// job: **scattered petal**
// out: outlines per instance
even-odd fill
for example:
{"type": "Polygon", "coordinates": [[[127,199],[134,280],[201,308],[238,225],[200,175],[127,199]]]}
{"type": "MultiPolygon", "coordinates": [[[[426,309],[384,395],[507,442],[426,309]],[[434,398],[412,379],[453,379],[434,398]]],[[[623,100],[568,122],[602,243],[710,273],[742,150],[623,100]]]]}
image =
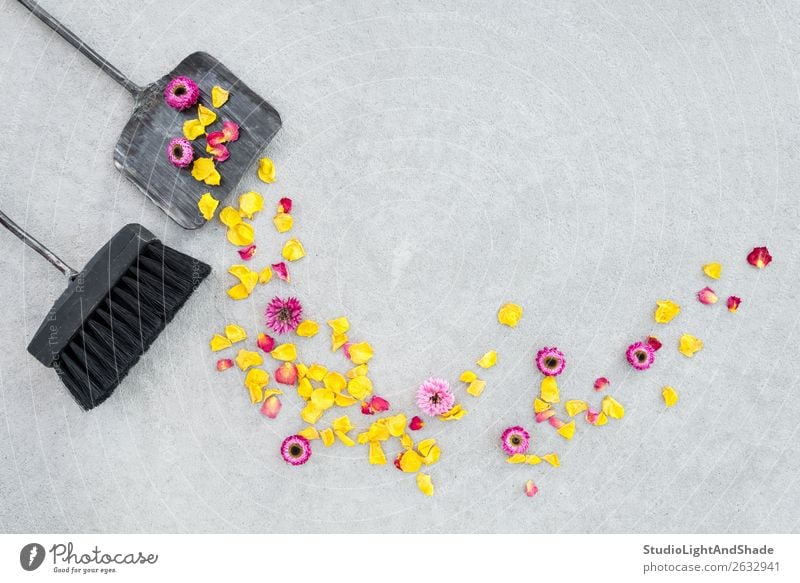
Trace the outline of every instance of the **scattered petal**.
{"type": "Polygon", "coordinates": [[[310,379],[318,382],[322,382],[327,373],[327,368],[322,365],[316,363],[311,365],[307,371],[307,375],[310,379]]]}
{"type": "Polygon", "coordinates": [[[276,230],[280,233],[288,232],[293,226],[293,218],[291,215],[284,213],[279,213],[274,216],[273,220],[276,230]]]}
{"type": "Polygon", "coordinates": [[[348,338],[346,334],[333,334],[331,337],[331,343],[332,351],[334,352],[347,343],[348,338]]]}
{"type": "Polygon", "coordinates": [[[210,341],[210,347],[212,351],[216,352],[232,346],[232,344],[230,340],[224,336],[217,334],[215,334],[210,341]]]}
{"type": "Polygon", "coordinates": [[[655,322],[665,324],[669,322],[680,313],[680,306],[671,300],[659,300],[656,302],[657,306],[654,316],[655,322]]]}
{"type": "Polygon", "coordinates": [[[506,458],[506,462],[510,464],[522,464],[526,462],[527,455],[520,453],[510,455],[506,458]]]}
{"type": "Polygon", "coordinates": [[[293,385],[297,382],[298,374],[297,368],[292,362],[285,362],[277,368],[274,375],[276,382],[287,385],[293,385]]]}
{"type": "Polygon", "coordinates": [[[384,452],[379,441],[369,441],[369,460],[370,464],[375,465],[383,465],[387,463],[386,457],[384,452]]]}
{"type": "Polygon", "coordinates": [[[371,410],[377,413],[387,411],[391,408],[389,402],[385,399],[376,395],[370,399],[369,404],[371,410]]]}
{"type": "Polygon", "coordinates": [[[254,272],[244,265],[232,265],[228,270],[230,274],[236,277],[245,288],[248,294],[253,291],[258,281],[258,273],[254,272]]]}
{"type": "Polygon", "coordinates": [[[408,427],[411,431],[416,431],[424,428],[424,421],[418,416],[414,416],[410,421],[408,427]]]}
{"type": "Polygon", "coordinates": [[[242,260],[249,261],[255,254],[257,248],[255,244],[252,244],[243,249],[239,249],[238,252],[242,260]]]}
{"type": "Polygon", "coordinates": [[[416,481],[419,489],[427,496],[434,496],[434,487],[430,476],[423,473],[418,473],[416,479],[416,481]]]}
{"type": "Polygon", "coordinates": [[[512,303],[506,303],[499,309],[497,316],[499,323],[511,327],[516,327],[522,317],[523,309],[520,305],[512,303]]]}
{"type": "Polygon", "coordinates": [[[275,340],[267,334],[259,333],[257,339],[256,343],[259,348],[266,353],[271,352],[274,348],[275,344],[275,340]]]}
{"type": "Polygon", "coordinates": [[[198,108],[198,119],[204,127],[209,125],[216,121],[217,117],[216,113],[212,110],[206,107],[199,103],[198,108]]]}
{"type": "Polygon", "coordinates": [[[308,378],[302,378],[298,384],[297,392],[300,397],[307,401],[309,400],[314,389],[310,382],[308,378]]]}
{"type": "Polygon", "coordinates": [[[466,390],[468,394],[472,395],[474,397],[479,397],[482,393],[486,385],[486,381],[476,379],[469,384],[466,390]]]}
{"type": "Polygon", "coordinates": [[[213,148],[224,144],[226,140],[222,131],[216,131],[207,134],[206,137],[207,146],[213,148]]]}
{"type": "Polygon", "coordinates": [[[422,467],[422,459],[417,452],[412,449],[400,453],[396,459],[396,465],[402,471],[408,473],[415,473],[422,467]]]}
{"type": "Polygon", "coordinates": [[[371,380],[366,376],[359,376],[349,380],[347,387],[349,394],[360,400],[365,400],[367,396],[372,393],[373,386],[371,380]]]}
{"type": "Polygon", "coordinates": [[[213,86],[211,91],[212,103],[213,107],[219,108],[226,103],[229,97],[230,93],[221,87],[217,85],[213,86]]]}
{"type": "Polygon", "coordinates": [[[298,326],[296,330],[297,335],[303,337],[312,337],[316,335],[319,331],[319,325],[315,322],[311,320],[303,320],[298,326]]]}
{"type": "Polygon", "coordinates": [[[221,176],[215,168],[203,181],[207,185],[218,186],[221,180],[221,176]]]}
{"type": "Polygon", "coordinates": [[[233,367],[234,363],[232,359],[226,358],[228,359],[221,359],[217,361],[216,367],[217,371],[221,372],[233,367]]]}
{"type": "Polygon", "coordinates": [[[467,370],[462,372],[459,378],[459,380],[466,383],[470,383],[474,381],[478,378],[476,374],[472,370],[467,370]]]}
{"type": "Polygon", "coordinates": [[[242,222],[228,229],[227,236],[228,241],[237,246],[243,247],[251,244],[254,242],[255,234],[252,225],[242,222]]]}
{"type": "Polygon", "coordinates": [[[386,426],[391,436],[396,437],[401,437],[405,433],[405,429],[407,425],[407,417],[401,413],[396,415],[386,418],[386,426]]]}
{"type": "Polygon", "coordinates": [[[729,296],[727,300],[727,308],[731,313],[735,313],[738,309],[742,300],[736,296],[729,296]]]}
{"type": "Polygon", "coordinates": [[[268,183],[273,183],[275,179],[276,172],[274,164],[271,159],[265,157],[260,160],[258,170],[258,176],[263,182],[268,183]]]}
{"type": "Polygon", "coordinates": [[[305,256],[305,251],[300,241],[296,238],[292,238],[285,242],[282,251],[282,257],[288,261],[297,261],[305,256]]]}
{"type": "Polygon", "coordinates": [[[706,275],[711,278],[716,280],[720,279],[722,270],[722,264],[714,262],[716,263],[710,263],[703,266],[703,270],[706,275]]]}
{"type": "Polygon", "coordinates": [[[347,407],[351,406],[357,402],[357,399],[351,396],[347,395],[343,393],[336,393],[335,398],[335,404],[340,407],[347,407]]]}
{"type": "Polygon", "coordinates": [[[748,263],[760,269],[762,269],[768,265],[772,261],[772,257],[766,247],[756,247],[748,254],[747,259],[748,263]]]}
{"type": "Polygon", "coordinates": [[[374,353],[372,347],[366,342],[351,344],[349,348],[350,360],[355,364],[365,364],[372,358],[374,353]]]}
{"type": "Polygon", "coordinates": [[[254,191],[249,191],[239,196],[239,210],[240,214],[249,219],[253,219],[254,214],[263,210],[264,200],[261,194],[254,191]]]}
{"type": "Polygon", "coordinates": [[[568,400],[565,404],[565,408],[568,415],[572,417],[588,409],[588,402],[581,400],[568,400]]]}
{"type": "Polygon", "coordinates": [[[537,413],[547,410],[551,408],[551,404],[546,402],[538,397],[534,399],[534,412],[537,413]]]}
{"type": "Polygon", "coordinates": [[[213,158],[200,157],[194,160],[192,170],[192,176],[198,181],[203,181],[213,174],[215,167],[213,158]]]}
{"type": "Polygon", "coordinates": [[[540,399],[549,403],[558,403],[560,399],[559,391],[556,380],[554,376],[545,376],[542,380],[540,386],[540,399]]]}
{"type": "Polygon", "coordinates": [[[541,463],[543,459],[536,455],[532,454],[529,454],[525,456],[525,463],[529,465],[537,465],[541,463]]]}
{"type": "Polygon", "coordinates": [[[228,289],[227,293],[229,297],[235,300],[239,300],[246,299],[250,294],[244,284],[239,283],[228,289]]]}
{"type": "Polygon", "coordinates": [[[704,345],[702,340],[689,334],[684,334],[680,337],[679,346],[679,351],[684,355],[691,358],[697,352],[702,349],[704,345]]]}
{"type": "Polygon", "coordinates": [[[678,403],[679,398],[677,393],[673,387],[669,386],[665,386],[662,390],[662,396],[667,407],[671,407],[678,403]]]}
{"type": "Polygon", "coordinates": [[[232,121],[227,120],[223,122],[223,127],[222,131],[225,141],[229,142],[233,142],[238,140],[239,136],[239,125],[232,121]]]}
{"type": "Polygon", "coordinates": [[[713,290],[709,287],[705,287],[697,293],[697,297],[700,302],[706,305],[714,304],[718,301],[718,297],[713,290]]]}
{"type": "Polygon", "coordinates": [[[602,402],[602,411],[609,417],[616,419],[620,419],[624,417],[624,408],[622,405],[609,395],[607,395],[602,402]]]}
{"type": "Polygon", "coordinates": [[[600,377],[596,379],[594,383],[594,387],[595,391],[599,391],[602,390],[610,384],[610,382],[607,378],[603,377],[600,377]]]}
{"type": "Polygon", "coordinates": [[[339,373],[334,371],[331,371],[326,373],[322,380],[325,387],[337,393],[339,393],[343,391],[347,385],[347,381],[344,376],[339,373]]]}
{"type": "Polygon", "coordinates": [[[270,395],[264,402],[261,409],[261,413],[268,417],[268,418],[275,419],[278,415],[281,408],[282,404],[279,398],[275,395],[270,395]]]}
{"type": "Polygon", "coordinates": [[[253,366],[257,366],[263,364],[263,359],[259,353],[243,349],[240,350],[236,357],[236,362],[240,369],[244,371],[253,366]]]}
{"type": "Polygon", "coordinates": [[[271,267],[274,271],[278,278],[286,282],[290,282],[290,278],[287,267],[284,262],[279,262],[281,263],[272,264],[271,267]]]}
{"type": "Polygon", "coordinates": [[[445,421],[458,420],[462,418],[466,415],[468,411],[462,408],[462,406],[456,403],[450,410],[443,414],[438,416],[439,419],[445,421]]]}
{"type": "MultiPolygon", "coordinates": [[[[324,411],[316,407],[309,401],[306,406],[301,411],[301,417],[306,423],[313,424],[317,423],[323,414],[324,411]]],[[[330,429],[319,432],[324,441],[325,431],[330,431],[330,429]]],[[[331,443],[333,436],[331,432],[331,443]]]]}
{"type": "Polygon", "coordinates": [[[224,331],[226,336],[232,343],[236,343],[244,340],[247,338],[247,334],[245,330],[240,326],[235,324],[230,325],[226,326],[224,331]]]}
{"type": "Polygon", "coordinates": [[[262,387],[257,385],[250,385],[246,384],[247,389],[248,388],[250,399],[251,404],[255,404],[260,402],[264,400],[264,396],[262,387]]]}
{"type": "Polygon", "coordinates": [[[310,441],[320,439],[320,434],[318,430],[313,426],[308,426],[298,433],[298,434],[310,441]]]}
{"type": "Polygon", "coordinates": [[[558,455],[554,453],[551,453],[541,456],[542,459],[554,467],[560,467],[560,461],[558,455]]]}
{"type": "Polygon", "coordinates": [[[552,409],[548,409],[539,412],[535,414],[535,419],[537,423],[541,423],[548,420],[553,417],[557,413],[552,409]]]}
{"type": "Polygon", "coordinates": [[[483,355],[476,363],[479,366],[483,368],[490,368],[496,365],[497,359],[497,351],[491,350],[483,355]]]}
{"type": "Polygon", "coordinates": [[[557,429],[557,433],[566,439],[571,440],[574,435],[576,426],[574,420],[563,425],[557,429]]]}
{"type": "Polygon", "coordinates": [[[205,133],[205,128],[199,120],[195,119],[191,119],[184,122],[183,127],[183,135],[189,140],[194,140],[205,133]]]}
{"type": "Polygon", "coordinates": [[[278,346],[272,350],[270,354],[274,359],[284,361],[293,361],[297,359],[297,354],[295,345],[291,343],[286,343],[278,346]]]}
{"type": "Polygon", "coordinates": [[[348,319],[345,317],[341,317],[336,319],[327,321],[327,324],[331,327],[333,334],[342,334],[348,331],[350,326],[348,319]]]}
{"type": "Polygon", "coordinates": [[[648,336],[646,340],[646,344],[650,346],[654,351],[658,351],[662,346],[662,344],[660,340],[656,337],[652,336],[648,336]]]}
{"type": "Polygon", "coordinates": [[[289,214],[292,212],[293,202],[291,198],[284,197],[279,200],[278,207],[278,213],[284,213],[289,214]]]}
{"type": "Polygon", "coordinates": [[[535,483],[532,480],[528,480],[525,485],[525,492],[526,496],[531,497],[535,496],[539,490],[535,483]]]}
{"type": "Polygon", "coordinates": [[[271,268],[267,265],[259,274],[259,283],[264,284],[268,283],[272,277],[272,272],[271,268]]]}
{"type": "Polygon", "coordinates": [[[219,218],[220,222],[226,226],[230,228],[242,223],[242,219],[241,216],[237,210],[230,206],[226,206],[220,211],[219,218]]]}
{"type": "Polygon", "coordinates": [[[209,144],[206,148],[206,152],[211,154],[216,162],[223,162],[227,160],[230,156],[230,152],[226,146],[222,144],[218,144],[213,146],[209,144]]]}
{"type": "Polygon", "coordinates": [[[213,217],[220,202],[208,193],[204,193],[198,201],[198,207],[205,220],[210,221],[213,217]]]}
{"type": "Polygon", "coordinates": [[[335,440],[335,436],[332,428],[327,428],[320,431],[320,437],[325,447],[329,447],[334,444],[335,440]]]}

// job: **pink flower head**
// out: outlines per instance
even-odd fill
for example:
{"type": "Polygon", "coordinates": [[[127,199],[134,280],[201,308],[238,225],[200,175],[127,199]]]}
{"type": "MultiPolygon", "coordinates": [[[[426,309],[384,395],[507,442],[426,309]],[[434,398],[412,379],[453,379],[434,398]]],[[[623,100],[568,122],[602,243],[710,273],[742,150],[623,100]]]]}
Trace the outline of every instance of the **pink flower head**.
{"type": "Polygon", "coordinates": [[[530,435],[522,426],[513,426],[508,428],[502,433],[501,440],[503,449],[508,455],[523,454],[527,452],[530,441],[530,435]]]}
{"type": "Polygon", "coordinates": [[[267,305],[265,313],[267,326],[271,328],[276,334],[284,334],[295,330],[302,320],[303,309],[299,301],[296,297],[280,298],[276,296],[267,305]]]}
{"type": "Polygon", "coordinates": [[[555,347],[546,347],[538,351],[536,358],[536,364],[541,373],[547,376],[556,376],[562,373],[565,367],[565,360],[564,355],[560,350],[555,347]]]}
{"type": "Polygon", "coordinates": [[[180,138],[174,138],[169,141],[167,149],[167,155],[170,163],[179,168],[185,168],[192,164],[194,154],[191,143],[187,139],[178,137],[180,138]]]}
{"type": "Polygon", "coordinates": [[[307,462],[310,457],[312,452],[310,442],[304,437],[300,435],[293,435],[288,437],[282,442],[281,449],[281,454],[286,462],[294,466],[302,465],[307,462]]]}
{"type": "Polygon", "coordinates": [[[198,86],[191,78],[184,76],[178,76],[169,82],[164,91],[164,95],[167,105],[177,110],[181,111],[193,106],[199,101],[200,93],[198,86]]]}
{"type": "Polygon", "coordinates": [[[430,416],[435,416],[443,414],[450,410],[454,406],[455,398],[446,379],[431,377],[420,385],[417,394],[417,404],[423,412],[430,416]]]}
{"type": "Polygon", "coordinates": [[[642,342],[636,342],[629,346],[626,352],[626,356],[628,361],[635,370],[646,370],[652,365],[655,359],[655,350],[652,345],[642,342]]]}

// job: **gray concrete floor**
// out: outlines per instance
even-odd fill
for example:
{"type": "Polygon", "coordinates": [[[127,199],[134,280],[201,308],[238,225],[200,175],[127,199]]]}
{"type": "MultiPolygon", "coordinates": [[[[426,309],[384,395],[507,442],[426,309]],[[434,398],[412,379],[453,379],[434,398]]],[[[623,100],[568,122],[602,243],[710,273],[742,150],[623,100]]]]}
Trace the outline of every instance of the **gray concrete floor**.
{"type": "MultiPolygon", "coordinates": [[[[25,346],[61,288],[59,275],[7,233],[0,233],[0,530],[7,532],[523,531],[528,532],[797,532],[800,497],[797,294],[800,245],[798,186],[800,6],[791,0],[760,2],[457,2],[453,1],[275,2],[44,1],[44,5],[140,84],[158,78],[192,50],[208,49],[278,108],[286,125],[267,152],[278,164],[278,182],[266,187],[253,174],[240,189],[259,189],[272,205],[281,195],[295,198],[296,228],[309,256],[293,268],[293,284],[274,283],[240,304],[226,299],[227,267],[239,258],[217,223],[196,232],[182,232],[114,171],[111,152],[132,105],[128,95],[12,0],[0,0],[2,127],[0,204],[4,210],[78,266],[124,223],[141,221],[171,245],[212,263],[215,272],[107,404],[87,415],[78,409],[52,373],[28,357],[25,346]],[[279,419],[269,422],[249,403],[238,372],[216,373],[206,340],[232,320],[256,333],[271,294],[296,294],[317,321],[347,314],[355,337],[371,341],[376,351],[371,373],[378,390],[398,408],[411,412],[415,385],[432,373],[454,378],[488,348],[499,350],[501,363],[485,375],[490,384],[481,398],[461,397],[470,414],[456,424],[430,423],[423,434],[440,440],[444,454],[431,471],[438,494],[423,498],[410,475],[367,464],[365,447],[316,449],[311,462],[299,469],[288,468],[277,455],[280,439],[302,427],[297,396],[288,396],[279,419]],[[530,359],[543,344],[560,346],[570,361],[561,381],[563,397],[596,400],[591,381],[604,374],[628,415],[602,429],[579,424],[575,440],[566,443],[548,426],[535,426],[530,406],[538,380],[530,359]],[[562,468],[507,466],[497,443],[502,428],[518,422],[533,430],[535,452],[558,451],[562,468]],[[706,284],[700,265],[717,259],[726,267],[716,291],[744,298],[739,314],[698,304],[692,295],[706,284]],[[654,331],[666,344],[650,372],[636,373],[624,362],[624,347],[654,331]],[[676,322],[656,329],[651,316],[655,299],[671,296],[685,306],[676,322]],[[525,319],[515,331],[496,325],[495,309],[509,299],[525,305],[525,319]],[[749,249],[765,243],[775,255],[774,263],[761,273],[744,262],[749,249]],[[706,349],[689,361],[674,348],[682,331],[706,341],[706,349]],[[680,405],[665,411],[659,392],[664,383],[678,388],[680,405]],[[528,478],[539,483],[540,496],[528,500],[521,489],[528,478]]],[[[256,220],[261,262],[278,257],[280,241],[266,212],[256,220]]],[[[301,345],[303,359],[345,367],[322,335],[301,345]]]]}

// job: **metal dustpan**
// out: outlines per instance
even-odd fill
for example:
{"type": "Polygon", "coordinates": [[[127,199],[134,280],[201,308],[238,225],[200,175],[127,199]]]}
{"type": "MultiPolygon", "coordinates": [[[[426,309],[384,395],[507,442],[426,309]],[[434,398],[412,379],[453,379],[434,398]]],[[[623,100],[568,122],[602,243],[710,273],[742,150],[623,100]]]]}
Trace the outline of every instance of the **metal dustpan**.
{"type": "MultiPolygon", "coordinates": [[[[281,118],[277,111],[215,58],[205,52],[195,52],[184,59],[168,74],[143,88],[135,84],[32,0],[19,0],[25,7],[130,92],[134,99],[134,110],[115,147],[114,160],[116,167],[152,201],[180,226],[187,229],[195,229],[206,223],[199,211],[197,204],[202,194],[210,191],[215,198],[224,202],[249,168],[281,127],[281,118]],[[240,125],[239,139],[230,147],[231,157],[217,166],[222,178],[220,185],[210,187],[192,178],[190,170],[173,167],[165,154],[170,138],[183,136],[183,123],[197,116],[196,107],[182,112],[173,109],[164,102],[163,90],[170,79],[182,75],[194,79],[201,89],[201,103],[211,106],[210,90],[215,84],[231,92],[231,98],[221,107],[216,109],[218,120],[231,120],[240,125]]],[[[210,156],[203,150],[199,139],[194,145],[196,156],[210,156]]]]}

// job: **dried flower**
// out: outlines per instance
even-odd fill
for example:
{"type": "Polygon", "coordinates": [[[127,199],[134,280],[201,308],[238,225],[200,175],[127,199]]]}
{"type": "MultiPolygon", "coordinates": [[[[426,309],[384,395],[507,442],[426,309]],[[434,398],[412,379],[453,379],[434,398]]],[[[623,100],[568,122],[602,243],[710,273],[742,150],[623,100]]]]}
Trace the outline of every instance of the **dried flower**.
{"type": "Polygon", "coordinates": [[[546,347],[538,351],[536,358],[536,364],[541,373],[547,376],[556,376],[562,373],[565,367],[565,360],[564,355],[557,347],[546,347]]]}
{"type": "Polygon", "coordinates": [[[305,437],[298,435],[293,435],[288,437],[282,442],[281,449],[281,453],[285,461],[290,464],[296,466],[301,465],[307,462],[311,455],[311,447],[310,443],[305,437]]]}
{"type": "Polygon", "coordinates": [[[164,95],[167,105],[179,111],[187,109],[197,103],[200,96],[200,92],[198,86],[191,78],[184,76],[179,76],[168,83],[164,91],[164,95]]]}
{"type": "Polygon", "coordinates": [[[523,454],[527,452],[530,441],[530,435],[522,426],[513,426],[508,428],[502,433],[501,440],[503,449],[508,455],[523,454]]]}
{"type": "Polygon", "coordinates": [[[431,377],[420,385],[417,394],[417,403],[421,410],[428,415],[433,416],[444,414],[452,408],[455,402],[455,398],[451,390],[448,382],[444,379],[435,377],[431,377]]]}
{"type": "Polygon", "coordinates": [[[296,297],[280,298],[276,296],[268,304],[265,311],[266,319],[266,323],[276,334],[285,334],[296,329],[302,319],[303,308],[299,301],[296,297]]]}
{"type": "Polygon", "coordinates": [[[640,342],[636,342],[629,346],[626,352],[626,356],[629,363],[637,370],[646,370],[653,364],[655,357],[655,349],[648,343],[640,342]]]}
{"type": "Polygon", "coordinates": [[[179,168],[185,168],[192,164],[194,157],[194,153],[190,141],[185,138],[178,137],[170,140],[167,149],[167,157],[171,164],[179,168]]]}

